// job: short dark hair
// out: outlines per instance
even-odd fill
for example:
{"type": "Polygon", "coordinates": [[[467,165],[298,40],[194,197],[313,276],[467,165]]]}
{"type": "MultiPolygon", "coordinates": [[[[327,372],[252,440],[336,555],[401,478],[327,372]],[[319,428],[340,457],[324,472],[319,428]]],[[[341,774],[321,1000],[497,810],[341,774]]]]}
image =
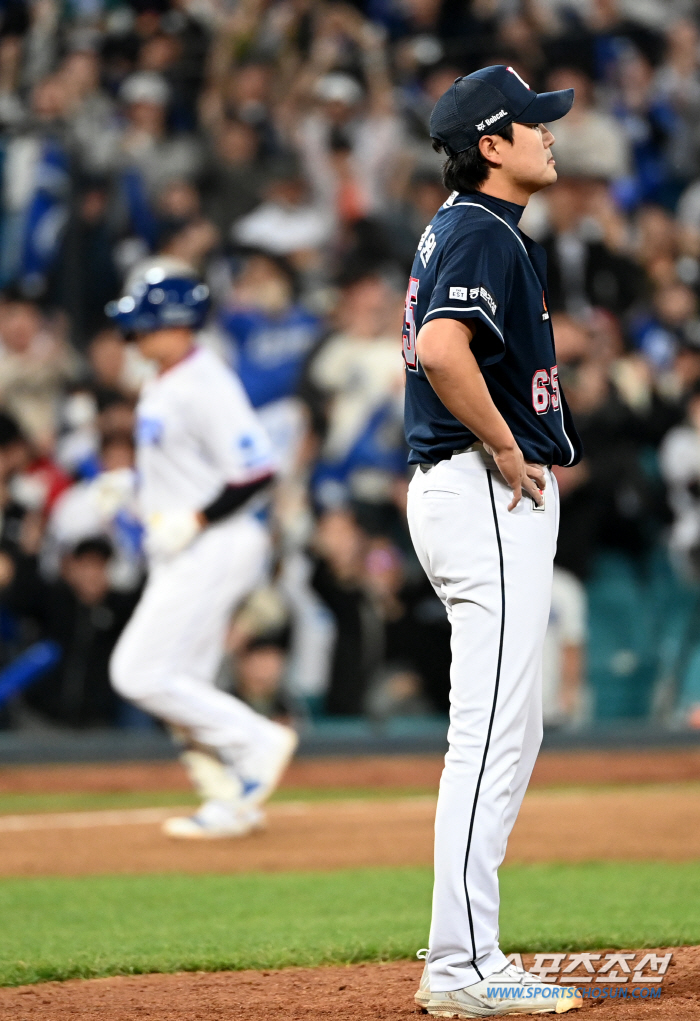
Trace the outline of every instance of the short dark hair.
{"type": "Polygon", "coordinates": [[[100,452],[104,453],[109,447],[118,445],[121,446],[129,446],[133,451],[135,448],[135,441],[132,433],[124,430],[116,430],[105,433],[101,438],[100,443],[100,452]]]}
{"type": "MultiPolygon", "coordinates": [[[[475,191],[487,180],[490,170],[489,162],[481,154],[478,144],[468,149],[453,155],[448,155],[442,171],[443,182],[448,191],[469,192],[475,191]]],[[[512,144],[514,136],[512,121],[495,132],[491,132],[512,144]]],[[[444,144],[438,139],[433,139],[433,148],[438,152],[446,151],[444,144]]]]}
{"type": "Polygon", "coordinates": [[[80,559],[90,556],[101,558],[105,563],[111,559],[114,554],[114,548],[109,538],[105,536],[95,536],[86,538],[77,543],[71,551],[71,556],[75,559],[80,559]]]}
{"type": "Polygon", "coordinates": [[[25,443],[26,439],[17,421],[10,415],[0,410],[0,450],[17,443],[25,443]]]}

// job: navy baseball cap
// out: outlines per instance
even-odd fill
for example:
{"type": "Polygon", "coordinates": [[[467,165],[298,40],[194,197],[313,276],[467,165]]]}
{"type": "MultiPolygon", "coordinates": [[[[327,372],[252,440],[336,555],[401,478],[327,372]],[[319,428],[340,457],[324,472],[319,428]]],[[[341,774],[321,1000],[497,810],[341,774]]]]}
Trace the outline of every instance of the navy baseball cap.
{"type": "Polygon", "coordinates": [[[469,76],[458,78],[436,103],[430,118],[430,135],[442,143],[448,155],[454,155],[476,145],[481,137],[514,121],[528,124],[547,123],[559,119],[571,110],[574,99],[574,89],[536,94],[511,66],[495,65],[478,70],[469,76]]]}

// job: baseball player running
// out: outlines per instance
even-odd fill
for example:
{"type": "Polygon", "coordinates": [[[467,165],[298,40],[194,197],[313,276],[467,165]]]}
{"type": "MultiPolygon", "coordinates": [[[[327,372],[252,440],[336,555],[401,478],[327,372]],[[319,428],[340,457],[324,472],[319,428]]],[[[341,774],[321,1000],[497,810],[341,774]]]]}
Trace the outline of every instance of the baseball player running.
{"type": "Polygon", "coordinates": [[[542,735],[541,660],[548,615],[558,520],[558,494],[550,465],[575,465],[582,450],[559,383],[548,307],[544,251],[519,231],[518,222],[531,195],[556,181],[551,132],[543,125],[565,115],[573,103],[573,90],[536,95],[511,67],[492,66],[457,80],[437,102],[429,122],[435,146],[445,151],[444,181],[453,192],[425,230],[416,255],[407,294],[403,345],[406,368],[405,424],[411,462],[417,466],[409,489],[408,520],[417,555],[447,610],[452,630],[451,706],[448,751],[440,785],[435,834],[435,878],[430,946],[416,1002],[437,1017],[470,1017],[569,1010],[582,1004],[575,989],[552,986],[508,963],[498,944],[499,891],[497,873],[538,752],[542,735]]]}
{"type": "Polygon", "coordinates": [[[237,699],[214,686],[215,674],[223,653],[225,631],[232,610],[262,578],[268,553],[268,534],[254,512],[275,471],[268,440],[236,376],[210,351],[196,344],[196,332],[204,323],[209,293],[189,266],[171,259],[150,260],[132,275],[122,299],[107,306],[107,313],[129,337],[135,337],[143,355],[157,364],[160,374],[144,388],[137,410],[137,464],[149,575],[144,593],[112,656],[112,684],[121,695],[167,723],[188,745],[182,758],[204,802],[193,817],[169,819],[164,828],[171,837],[208,838],[239,836],[262,824],[261,805],[273,790],[296,747],[297,737],[291,729],[265,719],[237,699]]]}

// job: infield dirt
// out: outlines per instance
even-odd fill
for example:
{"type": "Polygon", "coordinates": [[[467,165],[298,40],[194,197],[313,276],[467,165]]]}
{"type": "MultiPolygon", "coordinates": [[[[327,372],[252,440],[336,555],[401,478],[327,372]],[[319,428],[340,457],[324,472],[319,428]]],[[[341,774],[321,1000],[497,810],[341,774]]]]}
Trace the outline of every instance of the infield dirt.
{"type": "MultiPolygon", "coordinates": [[[[442,761],[436,757],[307,761],[296,762],[286,781],[290,788],[382,788],[385,799],[279,803],[270,808],[269,830],[246,840],[186,845],[163,838],[158,824],[174,809],[0,816],[0,875],[81,875],[117,872],[232,872],[430,864],[435,795],[396,797],[391,790],[436,787],[442,761]]],[[[0,1021],[238,1021],[302,1021],[398,1021],[419,1017],[411,999],[422,966],[414,961],[388,964],[240,973],[156,975],[67,982],[0,990],[0,1021]]],[[[509,845],[508,862],[612,860],[685,860],[700,859],[700,751],[663,753],[590,753],[542,756],[509,845]]],[[[0,771],[0,793],[66,791],[186,790],[178,765],[168,764],[13,768],[0,771]]],[[[677,948],[659,1001],[586,1000],[579,1017],[594,1009],[597,1021],[683,1021],[700,1018],[700,947],[677,948]]]]}
{"type": "MultiPolygon", "coordinates": [[[[431,865],[435,798],[428,796],[378,800],[337,801],[276,804],[269,808],[267,830],[239,840],[202,842],[171,841],[160,833],[160,823],[178,809],[156,809],[0,817],[0,876],[32,876],[167,872],[235,872],[421,865],[431,865]]],[[[527,795],[509,843],[507,862],[582,862],[594,860],[691,860],[700,858],[700,797],[697,790],[660,789],[649,791],[544,792],[535,790],[527,795]]]]}
{"type": "MultiPolygon", "coordinates": [[[[584,785],[641,784],[700,781],[700,748],[694,749],[635,751],[615,751],[545,752],[539,756],[529,788],[584,785]]],[[[139,791],[184,791],[189,789],[185,774],[178,762],[100,763],[41,766],[0,767],[0,794],[67,792],[108,793],[139,791]]],[[[443,761],[440,755],[343,757],[299,759],[293,762],[282,782],[282,789],[307,788],[437,788],[443,761]]]]}

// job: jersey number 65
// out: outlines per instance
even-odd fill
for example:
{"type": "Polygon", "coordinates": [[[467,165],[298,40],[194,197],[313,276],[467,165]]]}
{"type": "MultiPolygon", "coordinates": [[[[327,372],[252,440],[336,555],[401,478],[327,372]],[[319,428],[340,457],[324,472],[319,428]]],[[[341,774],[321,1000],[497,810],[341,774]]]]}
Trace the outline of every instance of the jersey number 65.
{"type": "Polygon", "coordinates": [[[556,364],[550,371],[541,368],[534,373],[532,381],[532,401],[534,409],[538,415],[546,414],[550,409],[559,410],[560,404],[558,370],[556,364]]]}
{"type": "Polygon", "coordinates": [[[415,309],[417,302],[419,279],[411,277],[409,283],[406,296],[404,321],[403,342],[403,356],[408,369],[416,371],[417,367],[416,340],[417,335],[415,317],[415,309]]]}

